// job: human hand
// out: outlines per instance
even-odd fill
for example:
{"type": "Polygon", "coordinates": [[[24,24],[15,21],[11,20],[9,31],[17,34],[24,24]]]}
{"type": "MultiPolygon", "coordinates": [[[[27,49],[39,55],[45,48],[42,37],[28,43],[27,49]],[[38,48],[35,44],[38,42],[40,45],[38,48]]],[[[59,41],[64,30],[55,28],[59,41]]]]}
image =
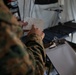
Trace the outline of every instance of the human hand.
{"type": "Polygon", "coordinates": [[[39,28],[36,28],[33,24],[32,27],[28,34],[27,35],[33,34],[34,33],[40,36],[42,40],[43,40],[43,39],[45,35],[39,28]]]}
{"type": "Polygon", "coordinates": [[[23,28],[23,27],[28,25],[28,22],[19,21],[19,25],[23,28]]]}
{"type": "Polygon", "coordinates": [[[30,31],[23,28],[26,27],[28,24],[28,22],[19,21],[19,23],[23,30],[23,32],[27,32],[30,31]]]}

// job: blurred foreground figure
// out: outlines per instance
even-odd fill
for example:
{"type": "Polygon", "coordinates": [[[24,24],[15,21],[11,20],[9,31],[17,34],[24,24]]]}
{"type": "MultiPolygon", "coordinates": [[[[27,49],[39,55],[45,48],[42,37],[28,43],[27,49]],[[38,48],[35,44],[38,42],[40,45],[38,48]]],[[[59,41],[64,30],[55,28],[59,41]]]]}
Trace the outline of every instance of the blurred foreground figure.
{"type": "Polygon", "coordinates": [[[19,23],[13,15],[12,17],[12,15],[6,6],[4,5],[3,0],[0,0],[0,75],[43,75],[44,73],[45,60],[45,56],[44,49],[42,41],[44,37],[44,33],[33,25],[27,36],[28,38],[26,44],[25,46],[21,41],[20,38],[21,37],[23,32],[22,31],[21,25],[19,25],[19,23]]]}

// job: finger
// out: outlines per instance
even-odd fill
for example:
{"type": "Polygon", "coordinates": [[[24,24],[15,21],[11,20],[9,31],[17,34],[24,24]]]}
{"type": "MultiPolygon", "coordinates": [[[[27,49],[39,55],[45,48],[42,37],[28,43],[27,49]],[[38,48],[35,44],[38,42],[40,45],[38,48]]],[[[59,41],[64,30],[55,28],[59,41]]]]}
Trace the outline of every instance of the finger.
{"type": "Polygon", "coordinates": [[[42,35],[41,33],[42,37],[41,38],[43,39],[45,35],[42,31],[42,35]]]}
{"type": "Polygon", "coordinates": [[[32,28],[35,28],[35,25],[32,25],[32,28]]]}
{"type": "Polygon", "coordinates": [[[29,25],[28,24],[28,22],[24,22],[22,25],[22,27],[25,26],[29,25]]]}
{"type": "Polygon", "coordinates": [[[23,23],[27,25],[28,23],[29,22],[25,22],[23,23]]]}

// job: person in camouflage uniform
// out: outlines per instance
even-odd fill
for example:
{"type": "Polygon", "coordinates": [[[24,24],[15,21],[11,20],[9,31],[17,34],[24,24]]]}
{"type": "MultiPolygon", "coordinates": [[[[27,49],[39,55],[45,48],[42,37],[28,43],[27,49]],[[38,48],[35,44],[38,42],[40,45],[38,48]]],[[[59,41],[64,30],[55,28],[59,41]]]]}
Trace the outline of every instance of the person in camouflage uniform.
{"type": "Polygon", "coordinates": [[[21,37],[23,32],[22,33],[22,29],[15,17],[11,14],[8,8],[4,5],[3,0],[0,0],[0,75],[42,75],[44,74],[45,64],[45,56],[46,56],[45,54],[43,45],[42,40],[44,36],[44,33],[37,28],[36,29],[33,25],[27,36],[28,38],[26,44],[26,45],[21,42],[20,37],[21,37]]]}

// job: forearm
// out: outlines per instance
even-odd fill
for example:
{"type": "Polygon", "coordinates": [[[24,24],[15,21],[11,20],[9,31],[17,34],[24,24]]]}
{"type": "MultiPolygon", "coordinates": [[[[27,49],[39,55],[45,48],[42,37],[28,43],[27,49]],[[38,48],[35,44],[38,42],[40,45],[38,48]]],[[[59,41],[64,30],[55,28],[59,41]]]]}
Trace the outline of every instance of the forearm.
{"type": "MultiPolygon", "coordinates": [[[[35,66],[36,72],[35,70],[36,75],[43,75],[44,71],[45,61],[45,53],[42,40],[41,37],[35,34],[33,34],[28,37],[26,45],[27,45],[28,49],[28,51],[32,53],[34,57],[35,61],[35,66]],[[28,41],[28,39],[29,39],[29,40],[28,41]]],[[[31,56],[31,55],[30,54],[30,56],[31,56]]]]}

